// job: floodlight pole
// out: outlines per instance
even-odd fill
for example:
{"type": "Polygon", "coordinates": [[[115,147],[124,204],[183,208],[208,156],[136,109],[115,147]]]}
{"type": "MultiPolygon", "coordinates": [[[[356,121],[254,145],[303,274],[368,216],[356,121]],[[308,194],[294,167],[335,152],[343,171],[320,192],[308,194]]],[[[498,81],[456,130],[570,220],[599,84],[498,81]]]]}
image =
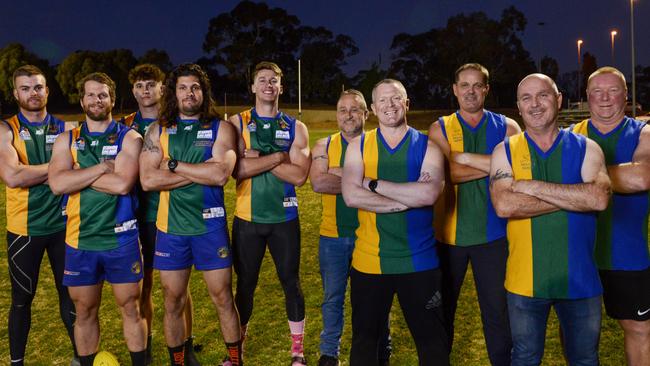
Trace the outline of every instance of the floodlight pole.
{"type": "Polygon", "coordinates": [[[299,120],[302,120],[302,113],[301,94],[301,59],[298,59],[298,116],[299,120]]]}

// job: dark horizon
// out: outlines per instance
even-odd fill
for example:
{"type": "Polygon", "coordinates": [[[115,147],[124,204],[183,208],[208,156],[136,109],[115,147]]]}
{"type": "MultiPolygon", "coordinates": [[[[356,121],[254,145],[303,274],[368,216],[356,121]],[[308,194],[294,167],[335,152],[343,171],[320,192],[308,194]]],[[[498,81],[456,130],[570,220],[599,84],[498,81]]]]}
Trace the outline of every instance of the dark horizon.
{"type": "MultiPolygon", "coordinates": [[[[298,3],[271,0],[266,2],[271,7],[279,7],[298,17],[303,25],[323,26],[338,34],[346,34],[353,38],[359,48],[359,54],[349,58],[344,70],[349,77],[380,59],[382,67],[387,67],[391,60],[390,42],[397,33],[418,33],[445,26],[449,17],[462,13],[484,11],[490,19],[499,19],[503,10],[512,4],[524,14],[528,22],[525,31],[520,36],[532,59],[537,63],[541,55],[547,55],[557,60],[560,67],[560,74],[577,70],[577,38],[583,39],[582,54],[588,52],[595,55],[599,66],[611,64],[611,30],[616,29],[614,65],[629,76],[631,69],[629,30],[630,12],[630,1],[620,1],[619,7],[612,7],[612,1],[602,0],[591,1],[588,6],[581,6],[575,2],[553,0],[544,2],[496,0],[492,1],[450,0],[436,1],[408,0],[395,7],[393,2],[379,0],[368,6],[354,2],[318,0],[298,3]]],[[[22,43],[30,51],[56,65],[67,55],[77,50],[90,50],[101,51],[119,48],[131,49],[137,57],[149,49],[156,48],[167,51],[173,63],[192,62],[203,56],[202,43],[208,28],[209,19],[233,9],[239,1],[231,0],[220,1],[216,4],[206,0],[198,0],[186,5],[168,0],[132,2],[99,1],[89,8],[88,3],[74,0],[62,4],[39,0],[13,4],[0,15],[0,22],[5,25],[5,31],[0,33],[0,48],[12,42],[22,43]],[[110,19],[102,23],[97,17],[110,19]]],[[[650,1],[636,1],[635,8],[636,65],[650,66],[650,47],[644,47],[650,38],[650,27],[643,25],[650,16],[650,1]]]]}

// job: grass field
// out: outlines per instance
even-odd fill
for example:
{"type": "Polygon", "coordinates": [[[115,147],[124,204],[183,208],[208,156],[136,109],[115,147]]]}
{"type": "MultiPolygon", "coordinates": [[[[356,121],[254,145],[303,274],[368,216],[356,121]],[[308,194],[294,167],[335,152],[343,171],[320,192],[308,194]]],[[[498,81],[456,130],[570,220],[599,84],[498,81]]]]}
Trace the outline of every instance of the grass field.
{"type": "MultiPolygon", "coordinates": [[[[256,302],[246,346],[246,360],[248,365],[286,365],[289,361],[290,338],[284,308],[283,294],[268,254],[264,262],[256,295],[256,302]]],[[[318,340],[321,327],[320,304],[322,298],[318,262],[318,230],[321,210],[320,196],[312,192],[308,183],[298,190],[302,236],[301,280],[306,302],[307,325],[305,343],[306,355],[311,365],[315,365],[318,358],[318,340]]],[[[70,345],[59,318],[55,289],[47,260],[43,260],[39,288],[33,307],[32,326],[26,358],[26,365],[68,365],[71,355],[70,345]]],[[[461,295],[456,323],[455,345],[452,356],[452,365],[488,365],[479,312],[473,281],[469,272],[461,295]]],[[[198,357],[204,365],[218,365],[225,354],[219,331],[217,317],[199,273],[195,271],[190,282],[194,301],[194,334],[197,342],[204,346],[198,357]]],[[[101,325],[101,348],[116,354],[122,364],[130,364],[128,353],[122,337],[120,318],[115,306],[109,285],[105,285],[100,315],[101,325]]],[[[399,308],[396,304],[392,311],[391,331],[393,339],[393,365],[417,365],[414,347],[399,308]]],[[[616,322],[604,317],[600,346],[601,365],[624,365],[622,334],[616,322]]],[[[154,295],[155,302],[154,337],[154,365],[169,364],[162,331],[162,293],[156,276],[154,295]]],[[[564,365],[559,345],[557,320],[553,313],[549,320],[544,365],[564,365]]],[[[0,255],[0,313],[6,314],[10,304],[10,285],[7,270],[6,250],[2,249],[0,255]]],[[[346,319],[342,344],[342,364],[347,365],[351,337],[349,297],[346,301],[346,319]]],[[[8,336],[5,324],[0,326],[0,363],[9,364],[8,336]]],[[[226,205],[230,221],[234,210],[234,184],[232,179],[226,187],[226,205]]],[[[332,132],[331,129],[312,129],[310,135],[311,142],[332,132]]],[[[0,227],[4,227],[4,187],[0,189],[0,227]]],[[[2,236],[3,248],[7,245],[2,236]]]]}

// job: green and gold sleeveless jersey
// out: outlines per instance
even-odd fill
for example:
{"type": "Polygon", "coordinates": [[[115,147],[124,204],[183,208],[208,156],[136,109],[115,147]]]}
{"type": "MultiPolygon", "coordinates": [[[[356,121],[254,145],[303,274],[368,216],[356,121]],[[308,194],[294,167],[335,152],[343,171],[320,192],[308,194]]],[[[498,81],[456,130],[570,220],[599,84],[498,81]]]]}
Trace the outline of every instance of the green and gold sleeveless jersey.
{"type": "MultiPolygon", "coordinates": [[[[436,205],[436,233],[440,241],[447,244],[461,246],[470,246],[484,244],[505,237],[506,233],[506,220],[502,219],[497,216],[492,204],[488,186],[489,182],[487,177],[457,184],[448,183],[436,205]]],[[[459,112],[440,118],[440,124],[442,132],[450,147],[451,152],[463,152],[479,154],[491,154],[495,146],[505,139],[507,128],[505,116],[485,110],[481,120],[476,127],[472,127],[464,121],[459,112]]]]}
{"type": "MultiPolygon", "coordinates": [[[[138,183],[138,189],[137,194],[139,203],[138,210],[138,218],[147,222],[155,223],[157,218],[157,213],[160,193],[157,191],[144,192],[138,183]]],[[[150,125],[157,121],[156,119],[150,118],[143,118],[139,111],[130,114],[124,117],[121,122],[135,130],[144,138],[145,135],[150,125]]]]}
{"type": "MultiPolygon", "coordinates": [[[[341,194],[330,194],[322,193],[322,219],[320,229],[320,235],[333,238],[346,237],[355,237],[355,231],[359,224],[358,220],[357,209],[346,206],[341,194]]],[[[343,168],[345,155],[348,144],[344,137],[339,132],[328,137],[327,144],[328,168],[343,168]]]]}
{"type": "MultiPolygon", "coordinates": [[[[418,272],[438,268],[439,260],[436,250],[433,223],[433,206],[426,206],[393,213],[378,213],[358,209],[359,227],[356,231],[355,247],[353,252],[352,267],[360,272],[374,274],[397,274],[418,272]]],[[[380,179],[398,183],[417,182],[428,146],[427,136],[410,127],[403,139],[395,148],[391,148],[384,139],[379,129],[370,130],[361,137],[361,149],[365,176],[372,179],[380,179]]]]}
{"type": "MultiPolygon", "coordinates": [[[[195,183],[191,184],[168,191],[161,191],[156,224],[158,229],[163,232],[175,235],[201,235],[226,227],[226,215],[223,197],[223,186],[208,186],[195,183]]],[[[181,162],[194,164],[205,162],[212,157],[212,149],[217,137],[220,121],[216,120],[205,122],[197,120],[178,120],[168,127],[160,127],[160,141],[164,158],[169,159],[173,158],[181,162]]]]}
{"type": "MultiPolygon", "coordinates": [[[[607,209],[598,213],[598,218],[595,255],[598,268],[604,270],[614,270],[637,271],[644,270],[650,266],[650,254],[648,246],[648,221],[650,213],[650,190],[627,194],[623,194],[615,192],[611,195],[607,209]]],[[[592,124],[590,120],[585,120],[575,125],[572,130],[588,137],[596,142],[603,150],[607,165],[615,165],[633,162],[634,154],[638,146],[641,132],[643,128],[648,128],[645,123],[625,116],[620,124],[610,132],[603,134],[592,124]]]]}
{"type": "MultiPolygon", "coordinates": [[[[69,195],[65,209],[67,217],[66,236],[66,243],[70,246],[81,250],[98,251],[114,249],[138,240],[137,221],[135,217],[136,198],[133,191],[126,195],[112,195],[95,190],[91,186],[80,191],[69,195]]],[[[114,160],[121,150],[124,137],[130,130],[125,125],[112,121],[105,131],[100,133],[89,132],[85,122],[69,132],[70,139],[69,144],[74,163],[81,169],[87,168],[98,164],[105,160],[114,160]]]]}
{"type": "MultiPolygon", "coordinates": [[[[256,176],[238,181],[236,189],[237,199],[235,215],[242,220],[259,223],[276,223],[287,222],[298,217],[298,203],[295,191],[295,187],[291,184],[283,181],[268,171],[256,176]]],[[[289,151],[294,139],[295,129],[295,120],[281,112],[274,118],[259,117],[254,108],[239,114],[240,128],[246,149],[258,150],[261,156],[281,151],[289,151]]]]}
{"type": "MultiPolygon", "coordinates": [[[[594,250],[596,230],[596,214],[592,212],[577,212],[562,210],[525,219],[508,219],[507,236],[509,244],[509,255],[507,261],[505,288],[510,292],[524,296],[551,299],[576,299],[596,296],[602,293],[602,289],[594,258],[594,250]]],[[[511,166],[514,180],[534,180],[562,184],[576,184],[583,183],[581,169],[586,153],[586,138],[568,131],[561,130],[552,147],[544,153],[526,133],[521,133],[505,139],[506,155],[511,166]]]]}
{"type": "MultiPolygon", "coordinates": [[[[6,207],[7,231],[22,236],[32,235],[39,236],[51,234],[65,229],[65,223],[61,211],[61,205],[62,197],[54,195],[47,184],[39,184],[34,186],[25,188],[18,187],[14,188],[6,187],[6,207]]],[[[17,153],[21,165],[37,165],[49,163],[51,157],[52,147],[58,135],[64,131],[66,123],[48,114],[43,122],[29,122],[21,113],[12,117],[6,122],[13,134],[13,139],[12,143],[17,153]]]]}

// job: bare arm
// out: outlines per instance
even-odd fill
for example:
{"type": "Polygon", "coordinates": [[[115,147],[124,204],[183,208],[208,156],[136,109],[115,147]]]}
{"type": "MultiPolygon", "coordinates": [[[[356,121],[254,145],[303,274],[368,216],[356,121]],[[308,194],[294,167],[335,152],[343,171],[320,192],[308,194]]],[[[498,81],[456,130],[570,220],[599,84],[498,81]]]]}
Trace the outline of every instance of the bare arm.
{"type": "Polygon", "coordinates": [[[280,179],[295,186],[302,186],[305,182],[308,176],[311,162],[310,158],[309,139],[308,131],[305,125],[300,121],[296,120],[294,140],[289,151],[289,155],[290,161],[284,161],[279,165],[271,169],[271,173],[280,179]]]}
{"type": "Polygon", "coordinates": [[[226,184],[229,177],[232,173],[236,162],[236,132],[233,126],[225,122],[220,123],[216,141],[212,147],[212,157],[205,162],[193,164],[189,163],[179,162],[177,167],[174,173],[179,175],[195,183],[210,186],[222,186],[226,184]]]}
{"type": "Polygon", "coordinates": [[[513,173],[505,152],[504,142],[495,147],[492,156],[490,174],[490,195],[496,212],[499,217],[506,218],[528,218],[560,210],[557,207],[530,195],[519,193],[513,191],[513,173]]]}
{"type": "Polygon", "coordinates": [[[142,138],[135,130],[129,130],[124,137],[121,150],[116,157],[114,163],[114,170],[101,176],[91,184],[92,188],[101,192],[114,195],[125,195],[132,191],[134,185],[138,178],[138,174],[139,168],[138,159],[142,144],[142,138]]]}
{"type": "Polygon", "coordinates": [[[605,168],[603,151],[600,148],[594,141],[587,139],[587,147],[585,156],[581,171],[582,178],[585,183],[575,184],[562,184],[531,180],[518,180],[513,183],[513,191],[534,196],[555,206],[563,210],[580,212],[593,211],[601,211],[606,208],[609,200],[610,190],[610,181],[605,168]]]}
{"type": "Polygon", "coordinates": [[[24,188],[29,187],[43,183],[47,180],[48,170],[48,164],[32,165],[28,165],[22,164],[19,160],[18,154],[13,145],[13,137],[12,130],[4,123],[0,122],[0,177],[5,183],[8,188],[24,188]]]}
{"type": "Polygon", "coordinates": [[[160,133],[158,123],[154,122],[150,127],[145,135],[142,150],[139,157],[140,173],[140,181],[144,191],[157,191],[170,190],[190,184],[192,182],[184,177],[170,171],[165,167],[160,167],[163,158],[163,154],[160,142],[160,133]]]}
{"type": "Polygon", "coordinates": [[[312,161],[309,176],[314,192],[320,193],[335,194],[341,193],[341,176],[329,173],[328,158],[326,149],[327,143],[327,138],[324,138],[317,141],[312,150],[312,161]]]}
{"type": "Polygon", "coordinates": [[[55,195],[68,194],[78,192],[89,186],[105,173],[112,173],[114,165],[112,161],[106,161],[87,168],[79,168],[75,167],[69,145],[70,136],[70,132],[66,132],[59,135],[54,143],[51,160],[49,164],[48,175],[48,179],[51,190],[55,195]]]}
{"type": "Polygon", "coordinates": [[[427,149],[421,169],[419,178],[417,182],[409,182],[399,183],[383,180],[379,180],[376,188],[376,192],[383,196],[401,203],[410,208],[429,206],[434,204],[438,197],[444,186],[444,163],[443,156],[438,147],[433,142],[428,141],[427,149]]]}
{"type": "Polygon", "coordinates": [[[633,156],[632,162],[623,164],[607,166],[607,170],[611,179],[612,187],[613,191],[620,193],[635,193],[650,190],[650,126],[646,125],[642,130],[639,139],[638,145],[633,156]]]}
{"type": "Polygon", "coordinates": [[[236,114],[227,120],[234,126],[237,133],[237,162],[233,172],[233,177],[238,180],[249,178],[271,170],[280,164],[284,161],[289,159],[288,153],[284,152],[278,152],[263,156],[259,156],[258,154],[251,154],[255,156],[246,156],[249,154],[245,154],[245,144],[241,134],[239,118],[236,114]]]}
{"type": "MultiPolygon", "coordinates": [[[[464,163],[459,163],[456,156],[459,152],[452,152],[448,142],[442,133],[442,129],[440,125],[440,121],[436,121],[431,126],[428,133],[429,139],[437,145],[447,159],[449,165],[451,182],[454,184],[462,183],[473,180],[483,178],[487,176],[487,172],[473,167],[464,163]]],[[[463,155],[467,153],[459,153],[463,155]]],[[[475,156],[479,154],[471,154],[475,156]]]]}
{"type": "Polygon", "coordinates": [[[346,151],[342,182],[342,191],[343,197],[347,206],[358,208],[368,211],[379,213],[387,213],[404,211],[408,209],[406,205],[378,194],[371,192],[367,187],[367,182],[364,187],[364,167],[360,149],[360,139],[356,139],[350,142],[346,151]]]}

